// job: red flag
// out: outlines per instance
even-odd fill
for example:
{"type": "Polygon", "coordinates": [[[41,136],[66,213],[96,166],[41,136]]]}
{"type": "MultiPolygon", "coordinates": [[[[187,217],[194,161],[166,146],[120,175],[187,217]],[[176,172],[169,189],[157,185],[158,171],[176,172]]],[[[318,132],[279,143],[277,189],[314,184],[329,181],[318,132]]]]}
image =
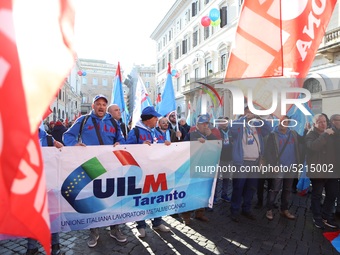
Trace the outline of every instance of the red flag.
{"type": "Polygon", "coordinates": [[[44,120],[45,119],[52,113],[52,111],[50,107],[50,105],[46,110],[46,112],[44,114],[42,119],[44,120]]]}
{"type": "Polygon", "coordinates": [[[42,159],[37,131],[43,116],[49,106],[51,101],[73,65],[74,55],[71,46],[74,14],[73,9],[67,0],[56,1],[45,3],[45,1],[0,1],[0,22],[0,79],[0,208],[0,233],[17,236],[31,237],[38,240],[44,247],[46,253],[50,254],[50,236],[48,208],[42,159]],[[10,105],[21,106],[16,107],[9,109],[10,105]]]}
{"type": "Polygon", "coordinates": [[[236,34],[235,46],[233,48],[231,53],[225,78],[225,82],[231,79],[258,77],[284,76],[289,77],[304,78],[308,72],[326,29],[337,0],[329,0],[317,1],[311,0],[289,1],[273,1],[263,0],[259,1],[245,0],[242,9],[236,34]]]}
{"type": "MultiPolygon", "coordinates": [[[[336,0],[324,0],[320,1],[308,0],[293,1],[289,0],[282,1],[276,0],[261,0],[257,1],[249,0],[245,0],[242,9],[236,34],[235,44],[233,48],[230,56],[224,81],[227,82],[234,79],[249,78],[259,78],[279,76],[287,78],[285,79],[249,79],[234,81],[232,85],[241,89],[244,96],[250,99],[251,103],[258,106],[263,109],[270,109],[272,106],[272,92],[286,87],[291,88],[301,88],[303,85],[303,80],[306,76],[321,42],[334,8],[336,0]]],[[[285,95],[286,98],[293,99],[297,99],[301,93],[290,92],[285,95]]],[[[277,116],[281,116],[281,105],[274,105],[275,109],[273,113],[277,116]]],[[[288,105],[286,112],[290,109],[292,105],[288,105]]]]}

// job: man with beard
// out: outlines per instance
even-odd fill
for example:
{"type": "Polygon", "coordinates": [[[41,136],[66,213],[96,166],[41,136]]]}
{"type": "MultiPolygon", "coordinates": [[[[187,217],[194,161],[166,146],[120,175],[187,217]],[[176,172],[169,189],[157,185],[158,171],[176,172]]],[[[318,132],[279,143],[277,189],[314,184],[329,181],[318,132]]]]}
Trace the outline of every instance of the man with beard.
{"type": "MultiPolygon", "coordinates": [[[[63,134],[63,141],[66,146],[83,146],[85,147],[91,145],[112,145],[125,144],[125,140],[121,133],[120,127],[119,126],[107,111],[107,107],[108,99],[103,95],[98,95],[93,98],[92,109],[93,109],[89,115],[84,115],[78,118],[72,126],[63,134]]],[[[126,242],[127,238],[122,234],[118,225],[110,225],[110,236],[120,242],[126,242]]],[[[90,235],[87,243],[89,247],[95,247],[99,238],[99,228],[90,228],[90,235]]]]}
{"type": "MultiPolygon", "coordinates": [[[[188,133],[185,137],[184,141],[198,141],[202,143],[203,143],[207,140],[219,140],[216,136],[212,134],[212,132],[210,128],[210,120],[207,115],[201,115],[198,119],[197,121],[196,128],[194,131],[188,133]]],[[[205,213],[205,208],[202,208],[195,210],[195,219],[201,220],[202,221],[207,222],[210,220],[204,215],[205,213]]],[[[185,225],[189,225],[191,224],[191,220],[190,218],[192,211],[182,212],[181,216],[185,225]]]]}
{"type": "MultiPolygon", "coordinates": [[[[338,183],[337,179],[332,177],[330,172],[318,172],[313,170],[319,167],[324,167],[329,168],[336,165],[335,147],[334,138],[334,130],[327,127],[327,118],[322,114],[316,114],[313,119],[313,126],[308,132],[305,138],[306,146],[306,160],[308,168],[307,176],[311,179],[312,186],[311,207],[313,215],[313,221],[316,228],[324,229],[325,225],[331,228],[338,228],[338,226],[333,219],[332,212],[334,208],[336,196],[338,188],[338,183]],[[325,196],[323,204],[321,204],[322,196],[324,188],[325,190],[325,196]]],[[[332,170],[335,172],[336,168],[332,170]]]]}

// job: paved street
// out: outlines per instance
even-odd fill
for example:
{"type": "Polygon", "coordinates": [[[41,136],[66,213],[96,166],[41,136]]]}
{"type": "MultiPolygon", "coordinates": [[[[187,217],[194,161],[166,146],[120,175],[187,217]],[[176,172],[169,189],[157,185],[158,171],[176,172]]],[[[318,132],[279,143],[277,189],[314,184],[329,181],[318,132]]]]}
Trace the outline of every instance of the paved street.
{"type": "MultiPolygon", "coordinates": [[[[121,244],[109,236],[108,231],[104,227],[100,231],[100,236],[97,247],[88,248],[86,242],[88,230],[74,231],[60,234],[62,246],[67,255],[79,255],[83,254],[100,255],[129,254],[133,255],[154,254],[160,255],[171,254],[231,254],[285,254],[289,255],[296,254],[338,254],[331,244],[322,235],[323,231],[314,227],[310,210],[310,195],[302,198],[294,194],[291,208],[291,212],[297,214],[297,220],[293,221],[280,216],[276,209],[274,221],[268,221],[265,217],[265,208],[253,210],[257,216],[257,221],[253,221],[243,217],[239,223],[232,222],[229,216],[230,204],[220,200],[212,212],[205,212],[210,219],[209,223],[192,220],[191,226],[185,226],[178,217],[170,216],[164,217],[165,223],[172,231],[168,233],[157,233],[150,228],[146,229],[147,236],[143,239],[138,238],[134,222],[122,225],[122,232],[128,236],[128,242],[121,244]]],[[[26,244],[24,239],[0,241],[0,255],[25,254],[26,244]]],[[[45,254],[41,248],[39,254],[45,254]]],[[[326,228],[326,232],[333,230],[326,228]]]]}

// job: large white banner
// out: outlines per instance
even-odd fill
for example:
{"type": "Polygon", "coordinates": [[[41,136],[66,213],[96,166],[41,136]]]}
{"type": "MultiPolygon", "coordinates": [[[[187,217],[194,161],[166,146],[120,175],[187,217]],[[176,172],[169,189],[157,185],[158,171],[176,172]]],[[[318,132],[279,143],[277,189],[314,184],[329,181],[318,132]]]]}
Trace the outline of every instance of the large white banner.
{"type": "Polygon", "coordinates": [[[143,145],[145,144],[110,146],[64,147],[59,150],[53,147],[42,147],[47,183],[50,216],[52,232],[69,231],[111,225],[169,215],[204,207],[212,206],[215,183],[215,174],[210,171],[217,166],[220,157],[221,149],[221,141],[206,141],[205,143],[193,142],[186,142],[174,143],[169,146],[163,144],[143,145]]]}

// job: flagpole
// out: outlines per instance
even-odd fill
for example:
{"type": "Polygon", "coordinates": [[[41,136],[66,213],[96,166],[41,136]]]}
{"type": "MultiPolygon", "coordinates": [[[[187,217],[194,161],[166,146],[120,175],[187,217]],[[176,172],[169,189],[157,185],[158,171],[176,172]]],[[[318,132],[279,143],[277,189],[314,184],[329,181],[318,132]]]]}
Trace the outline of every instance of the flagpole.
{"type": "MultiPolygon", "coordinates": [[[[177,131],[180,131],[179,128],[177,117],[177,110],[176,108],[175,113],[176,127],[177,131]]],[[[178,138],[179,141],[180,139],[180,137],[176,137],[178,138]]]]}
{"type": "Polygon", "coordinates": [[[127,124],[128,126],[126,115],[126,111],[123,112],[123,116],[125,127],[125,131],[126,137],[124,138],[127,138],[128,133],[127,124]]]}

